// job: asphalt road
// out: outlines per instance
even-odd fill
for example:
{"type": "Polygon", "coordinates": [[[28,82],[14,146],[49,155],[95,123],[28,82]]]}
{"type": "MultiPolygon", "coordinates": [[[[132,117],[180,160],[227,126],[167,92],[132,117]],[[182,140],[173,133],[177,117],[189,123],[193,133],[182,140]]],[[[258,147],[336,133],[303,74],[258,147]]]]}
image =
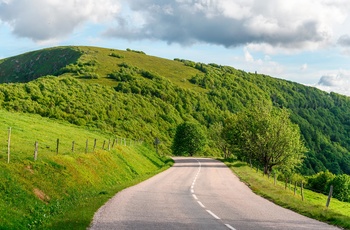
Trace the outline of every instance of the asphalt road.
{"type": "Polygon", "coordinates": [[[270,229],[295,229],[299,230],[310,229],[339,229],[326,224],[303,216],[278,206],[267,200],[256,195],[243,183],[222,163],[213,159],[191,158],[174,158],[175,162],[174,166],[150,179],[120,192],[97,211],[95,215],[90,229],[94,230],[117,229],[150,229],[154,230],[161,229],[233,229],[239,230],[270,229]]]}

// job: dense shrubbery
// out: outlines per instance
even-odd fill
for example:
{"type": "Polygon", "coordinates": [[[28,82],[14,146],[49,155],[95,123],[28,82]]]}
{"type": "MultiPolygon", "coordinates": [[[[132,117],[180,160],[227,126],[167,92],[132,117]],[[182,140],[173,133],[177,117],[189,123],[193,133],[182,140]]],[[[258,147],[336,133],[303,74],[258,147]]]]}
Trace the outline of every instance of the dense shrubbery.
{"type": "Polygon", "coordinates": [[[81,53],[79,50],[68,47],[58,47],[60,48],[46,49],[44,52],[40,50],[26,53],[22,55],[17,56],[3,60],[1,60],[0,77],[0,83],[17,82],[28,82],[40,77],[48,75],[56,75],[60,74],[60,70],[68,64],[76,62],[81,55],[81,53]]]}
{"type": "MultiPolygon", "coordinates": [[[[190,82],[208,90],[208,98],[221,110],[228,110],[234,113],[251,104],[255,101],[271,101],[275,107],[286,108],[291,112],[291,120],[295,123],[299,125],[304,140],[309,151],[301,169],[302,174],[310,175],[327,169],[335,174],[339,174],[343,173],[350,174],[350,140],[349,136],[350,132],[350,123],[346,117],[350,114],[350,98],[333,93],[327,93],[314,88],[304,86],[299,84],[272,78],[264,75],[250,74],[230,67],[215,65],[206,65],[207,72],[203,75],[198,74],[190,79],[190,82]]],[[[184,62],[186,66],[188,61],[184,60],[177,60],[184,62]]]]}
{"type": "Polygon", "coordinates": [[[184,122],[177,127],[172,147],[173,154],[176,155],[186,155],[193,156],[194,154],[201,153],[204,149],[206,145],[207,139],[206,135],[200,124],[189,122],[184,122]]]}
{"type": "MultiPolygon", "coordinates": [[[[125,133],[136,138],[142,138],[153,142],[155,136],[159,136],[165,149],[169,151],[171,140],[174,135],[176,126],[184,121],[196,121],[208,128],[216,124],[223,123],[228,116],[258,102],[261,104],[272,103],[275,107],[284,108],[289,111],[292,122],[298,124],[306,146],[309,150],[300,171],[307,176],[327,169],[334,174],[350,173],[350,123],[348,118],[350,114],[350,98],[333,93],[326,93],[313,88],[259,74],[252,74],[229,67],[212,64],[207,65],[186,60],[176,59],[176,61],[184,63],[184,67],[177,78],[173,74],[171,78],[166,78],[162,63],[169,65],[170,63],[133,52],[124,52],[125,58],[111,58],[110,54],[115,50],[108,50],[104,53],[106,60],[100,59],[93,55],[102,54],[102,50],[88,49],[85,51],[72,51],[71,56],[84,53],[83,58],[72,62],[60,71],[66,75],[75,76],[87,79],[92,78],[97,79],[94,83],[103,81],[106,86],[112,82],[113,87],[91,84],[84,84],[71,78],[54,79],[49,77],[25,84],[18,84],[1,85],[0,102],[3,107],[12,110],[41,114],[43,116],[67,120],[75,124],[97,127],[109,131],[125,133]],[[109,66],[101,72],[101,64],[112,63],[113,68],[109,66]],[[151,70],[146,66],[152,65],[156,59],[158,67],[151,70]],[[141,68],[136,66],[141,66],[139,59],[149,63],[141,68]],[[163,75],[158,74],[157,68],[163,75]],[[132,57],[134,62],[130,63],[132,57]],[[185,75],[190,72],[194,74],[185,75]]],[[[209,143],[211,151],[222,153],[225,149],[225,145],[216,145],[212,139],[209,143]]]]}
{"type": "Polygon", "coordinates": [[[333,190],[333,197],[334,197],[341,201],[350,202],[350,176],[345,174],[341,175],[335,175],[328,171],[324,171],[326,172],[321,172],[316,174],[316,175],[309,177],[308,178],[307,188],[317,192],[322,193],[326,195],[328,194],[330,190],[330,186],[333,185],[334,189],[333,190]]]}

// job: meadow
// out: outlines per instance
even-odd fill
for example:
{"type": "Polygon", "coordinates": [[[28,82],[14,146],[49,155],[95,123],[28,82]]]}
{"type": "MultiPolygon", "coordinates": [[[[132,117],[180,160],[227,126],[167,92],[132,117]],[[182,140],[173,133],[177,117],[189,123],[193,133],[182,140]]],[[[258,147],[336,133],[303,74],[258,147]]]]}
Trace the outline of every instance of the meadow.
{"type": "Polygon", "coordinates": [[[65,122],[52,120],[35,115],[7,112],[0,109],[0,133],[1,137],[0,178],[0,229],[63,229],[86,229],[89,225],[95,211],[116,193],[124,188],[137,183],[169,167],[173,163],[168,158],[157,155],[152,147],[137,143],[125,145],[115,144],[108,152],[108,148],[102,149],[102,140],[108,140],[113,135],[72,125],[65,122]],[[7,163],[7,149],[8,127],[11,127],[11,162],[7,163]],[[90,148],[89,152],[85,154],[86,139],[92,140],[97,139],[98,146],[94,151],[90,148]],[[35,162],[33,156],[35,140],[39,142],[38,158],[35,162]],[[57,138],[60,138],[60,149],[58,155],[56,151],[57,138]],[[73,139],[76,143],[76,148],[73,153],[71,150],[73,139]]]}
{"type": "Polygon", "coordinates": [[[257,194],[281,206],[292,210],[309,217],[341,227],[345,229],[350,229],[350,203],[346,202],[342,202],[336,199],[332,198],[328,209],[326,206],[328,196],[305,189],[303,189],[303,194],[304,198],[302,201],[300,182],[294,196],[294,184],[288,184],[286,189],[284,182],[278,181],[275,184],[273,176],[269,177],[263,175],[262,171],[258,171],[254,168],[249,167],[246,163],[231,159],[231,160],[224,161],[239,178],[245,183],[257,194]]]}

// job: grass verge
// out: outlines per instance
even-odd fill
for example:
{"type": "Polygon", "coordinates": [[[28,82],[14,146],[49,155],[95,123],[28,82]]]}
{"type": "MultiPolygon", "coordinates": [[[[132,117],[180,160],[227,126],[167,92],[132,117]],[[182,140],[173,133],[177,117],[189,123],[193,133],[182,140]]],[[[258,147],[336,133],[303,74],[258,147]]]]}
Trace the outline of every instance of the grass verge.
{"type": "Polygon", "coordinates": [[[274,186],[274,179],[263,176],[262,172],[258,172],[254,169],[251,168],[246,164],[239,161],[223,160],[226,165],[244,182],[257,194],[281,206],[292,210],[306,216],[346,229],[350,229],[350,203],[342,202],[332,198],[328,210],[326,207],[327,196],[305,189],[303,190],[304,196],[304,201],[301,200],[300,188],[297,188],[296,196],[294,193],[294,186],[289,186],[289,184],[285,190],[285,184],[281,182],[277,182],[274,186]]]}
{"type": "Polygon", "coordinates": [[[0,229],[87,229],[97,209],[120,190],[146,179],[169,167],[172,163],[171,159],[157,155],[150,147],[139,144],[128,146],[116,144],[108,150],[107,143],[116,137],[113,135],[90,130],[65,123],[52,120],[35,115],[13,113],[0,110],[0,149],[2,153],[0,157],[0,229]],[[12,127],[11,140],[11,159],[7,164],[7,151],[8,127],[12,127]],[[33,161],[34,141],[39,141],[38,159],[33,161]],[[60,150],[58,155],[56,152],[56,139],[60,138],[60,150]],[[92,144],[94,139],[98,139],[96,149],[92,151],[92,144]],[[85,154],[86,140],[90,140],[89,151],[85,154]],[[72,141],[75,141],[75,148],[72,152],[72,141]],[[104,141],[106,146],[102,148],[104,141]]]}
{"type": "Polygon", "coordinates": [[[171,161],[165,158],[161,158],[148,148],[144,146],[131,147],[119,146],[110,152],[101,150],[91,154],[63,155],[48,157],[44,160],[35,162],[26,160],[8,164],[0,163],[1,170],[0,175],[0,194],[2,198],[0,202],[0,229],[86,229],[89,225],[95,212],[101,206],[117,192],[148,178],[165,169],[171,165],[171,161]]]}

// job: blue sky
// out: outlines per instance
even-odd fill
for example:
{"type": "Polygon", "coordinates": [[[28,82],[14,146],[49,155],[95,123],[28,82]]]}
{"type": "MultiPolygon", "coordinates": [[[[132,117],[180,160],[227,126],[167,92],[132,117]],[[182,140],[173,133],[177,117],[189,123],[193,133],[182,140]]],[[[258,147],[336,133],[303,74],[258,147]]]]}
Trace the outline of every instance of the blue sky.
{"type": "Polygon", "coordinates": [[[53,46],[70,45],[85,45],[121,49],[129,48],[143,51],[150,55],[171,59],[180,58],[206,63],[213,63],[232,66],[246,71],[267,74],[271,76],[317,87],[329,91],[350,95],[350,0],[296,0],[292,1],[276,0],[127,0],[0,0],[0,58],[14,56],[25,52],[53,46]]]}

